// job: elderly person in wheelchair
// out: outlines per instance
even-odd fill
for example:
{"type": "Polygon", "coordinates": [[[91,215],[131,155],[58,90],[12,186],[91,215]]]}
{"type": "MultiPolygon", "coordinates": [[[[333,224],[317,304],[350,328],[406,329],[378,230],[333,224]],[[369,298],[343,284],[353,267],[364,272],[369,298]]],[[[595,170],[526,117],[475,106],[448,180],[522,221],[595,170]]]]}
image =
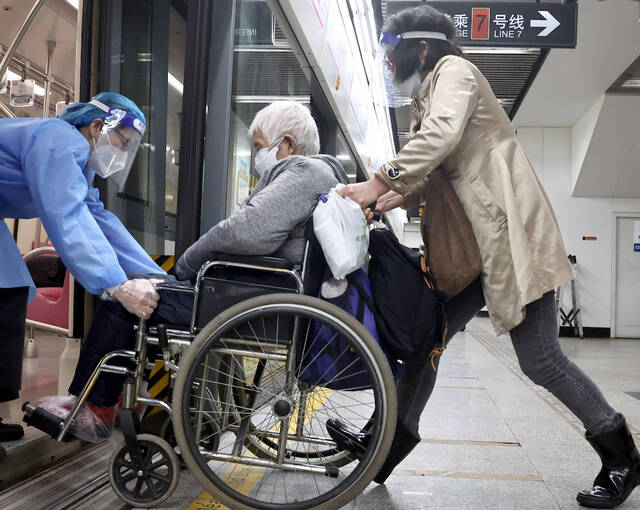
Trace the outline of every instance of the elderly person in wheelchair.
{"type": "MultiPolygon", "coordinates": [[[[280,101],[271,104],[258,112],[249,129],[256,155],[254,169],[260,178],[252,193],[231,216],[215,225],[185,252],[176,263],[175,276],[130,274],[129,278],[151,278],[154,283],[175,283],[176,279],[186,287],[191,287],[201,266],[216,253],[251,256],[272,255],[286,259],[300,268],[305,242],[305,223],[311,216],[319,194],[326,193],[339,182],[349,182],[338,160],[331,156],[319,154],[319,139],[317,127],[307,108],[296,102],[280,101]]],[[[69,390],[71,395],[79,395],[103,356],[118,349],[130,349],[134,342],[134,328],[137,318],[116,301],[106,296],[98,306],[69,390]]],[[[108,435],[117,413],[117,405],[122,390],[123,376],[109,373],[100,375],[77,416],[71,432],[85,440],[95,440],[108,435]]],[[[152,323],[165,323],[188,327],[192,316],[193,298],[187,293],[160,291],[161,297],[155,310],[149,310],[145,318],[152,323]]],[[[75,401],[74,397],[46,397],[34,403],[55,414],[64,416],[75,401]]]]}
{"type": "MultiPolygon", "coordinates": [[[[318,296],[327,266],[310,221],[319,196],[347,178],[335,157],[318,155],[318,130],[307,109],[293,102],[277,102],[260,111],[250,127],[260,179],[252,194],[230,217],[216,225],[185,252],[176,265],[176,278],[159,275],[155,289],[159,292],[158,306],[137,318],[109,299],[101,302],[82,352],[70,391],[74,397],[51,397],[23,405],[26,421],[62,442],[72,436],[94,439],[108,435],[116,410],[124,438],[112,454],[109,467],[110,485],[122,500],[134,507],[156,508],[173,493],[180,473],[178,453],[201,485],[218,501],[234,509],[271,508],[276,509],[339,508],[358,496],[379,470],[392,444],[397,414],[395,379],[382,349],[368,329],[353,315],[318,296]],[[328,434],[327,423],[338,418],[350,428],[368,433],[369,440],[358,456],[340,445],[328,434]],[[144,375],[155,366],[157,345],[171,392],[167,401],[149,397],[143,390],[144,375]],[[143,432],[136,410],[138,403],[166,411],[167,415],[159,436],[143,432]],[[111,362],[117,358],[128,360],[124,366],[111,362]],[[60,398],[69,400],[56,408],[60,398]]],[[[130,275],[134,278],[156,278],[156,275],[130,275]]]]}

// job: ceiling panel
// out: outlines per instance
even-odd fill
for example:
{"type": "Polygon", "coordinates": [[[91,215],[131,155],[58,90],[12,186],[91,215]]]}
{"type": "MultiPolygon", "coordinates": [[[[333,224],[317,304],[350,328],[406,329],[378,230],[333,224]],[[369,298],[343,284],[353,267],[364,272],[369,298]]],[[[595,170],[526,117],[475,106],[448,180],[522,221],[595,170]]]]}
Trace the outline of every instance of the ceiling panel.
{"type": "MultiPolygon", "coordinates": [[[[17,55],[28,61],[41,70],[45,69],[47,58],[47,40],[55,41],[56,45],[52,60],[52,73],[56,80],[68,84],[73,84],[75,73],[76,24],[77,10],[64,0],[48,0],[46,4],[40,9],[26,35],[17,49],[17,55]]],[[[11,44],[33,5],[33,1],[17,0],[1,0],[0,5],[0,42],[5,48],[11,44]]]]}
{"type": "Polygon", "coordinates": [[[640,3],[636,0],[579,0],[577,45],[575,49],[552,49],[514,120],[518,126],[541,127],[572,127],[630,65],[637,59],[640,52],[640,3]]]}

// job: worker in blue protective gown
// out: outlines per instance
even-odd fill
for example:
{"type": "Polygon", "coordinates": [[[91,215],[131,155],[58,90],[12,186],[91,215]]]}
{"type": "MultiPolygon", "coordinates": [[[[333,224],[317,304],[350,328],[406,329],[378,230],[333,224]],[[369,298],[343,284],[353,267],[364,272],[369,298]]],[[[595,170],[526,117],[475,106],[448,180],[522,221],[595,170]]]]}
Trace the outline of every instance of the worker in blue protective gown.
{"type": "MultiPolygon", "coordinates": [[[[127,273],[164,274],[114,214],[104,209],[97,189],[91,186],[95,175],[112,179],[121,190],[124,185],[146,127],[144,115],[132,101],[116,93],[100,93],[89,102],[70,105],[59,119],[22,118],[18,119],[0,119],[0,218],[40,218],[49,237],[66,267],[86,290],[105,299],[117,300],[131,313],[148,319],[159,300],[151,279],[128,280],[127,273]]],[[[0,402],[16,399],[20,388],[26,307],[37,291],[13,238],[4,222],[0,221],[0,396],[0,402]]],[[[21,426],[0,423],[0,442],[18,439],[24,434],[21,426]]]]}

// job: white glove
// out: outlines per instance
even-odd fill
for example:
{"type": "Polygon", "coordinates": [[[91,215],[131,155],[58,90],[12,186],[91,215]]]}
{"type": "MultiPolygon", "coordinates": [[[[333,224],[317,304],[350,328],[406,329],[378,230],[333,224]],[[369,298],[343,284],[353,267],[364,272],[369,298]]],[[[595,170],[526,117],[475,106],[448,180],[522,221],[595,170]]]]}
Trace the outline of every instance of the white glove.
{"type": "Polygon", "coordinates": [[[124,308],[131,313],[145,319],[149,318],[156,307],[159,300],[159,295],[156,291],[153,284],[160,280],[138,279],[128,280],[113,289],[110,289],[110,294],[121,303],[124,308]]]}

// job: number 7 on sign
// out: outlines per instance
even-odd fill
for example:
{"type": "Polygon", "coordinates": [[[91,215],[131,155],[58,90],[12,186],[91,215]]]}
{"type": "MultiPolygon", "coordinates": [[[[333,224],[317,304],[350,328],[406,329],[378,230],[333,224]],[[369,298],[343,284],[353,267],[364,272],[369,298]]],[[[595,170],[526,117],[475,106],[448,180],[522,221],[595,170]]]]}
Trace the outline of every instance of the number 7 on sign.
{"type": "Polygon", "coordinates": [[[472,28],[471,39],[480,40],[489,40],[490,20],[490,8],[472,8],[472,28]]]}

